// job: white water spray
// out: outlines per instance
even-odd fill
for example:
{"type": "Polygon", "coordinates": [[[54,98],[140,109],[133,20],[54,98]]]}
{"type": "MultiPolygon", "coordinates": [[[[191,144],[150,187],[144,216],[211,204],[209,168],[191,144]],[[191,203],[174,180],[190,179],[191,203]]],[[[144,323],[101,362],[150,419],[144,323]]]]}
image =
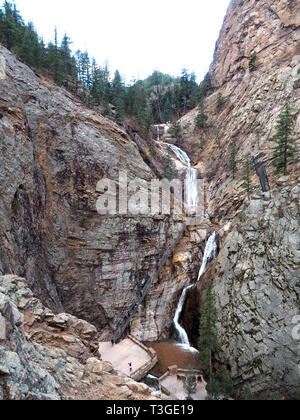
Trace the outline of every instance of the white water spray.
{"type": "Polygon", "coordinates": [[[194,207],[198,206],[199,197],[198,190],[198,171],[196,168],[192,168],[190,159],[186,153],[181,149],[175,145],[166,143],[161,143],[168,146],[174,153],[181,162],[188,168],[186,172],[185,181],[185,190],[186,192],[185,197],[186,205],[194,207]]]}
{"type": "Polygon", "coordinates": [[[169,147],[174,153],[177,157],[185,166],[190,167],[191,167],[191,162],[187,154],[183,150],[176,146],[172,144],[162,142],[162,144],[163,144],[169,147]]]}
{"type": "Polygon", "coordinates": [[[191,347],[190,344],[188,336],[184,328],[180,325],[179,321],[183,308],[184,304],[186,300],[187,292],[194,286],[192,285],[187,287],[183,290],[183,291],[181,296],[179,302],[175,315],[174,320],[174,324],[177,331],[179,340],[179,344],[178,345],[188,351],[193,352],[197,352],[196,348],[191,347]]]}
{"type": "Polygon", "coordinates": [[[186,204],[189,206],[194,206],[194,207],[198,206],[198,176],[198,170],[190,167],[187,171],[185,180],[186,198],[186,204]]]}
{"type": "MultiPolygon", "coordinates": [[[[199,352],[195,348],[191,347],[189,341],[188,336],[185,330],[180,324],[179,322],[188,291],[195,286],[194,285],[190,285],[183,290],[181,297],[178,304],[173,322],[177,331],[180,342],[178,345],[191,352],[199,352]]],[[[217,245],[217,236],[215,231],[209,238],[206,245],[203,260],[202,265],[200,269],[198,277],[198,282],[201,277],[205,272],[210,261],[217,257],[218,248],[217,245]]]]}
{"type": "Polygon", "coordinates": [[[218,249],[216,232],[214,232],[209,238],[206,245],[204,254],[203,259],[202,265],[199,271],[198,280],[196,281],[199,281],[201,277],[204,273],[205,272],[210,261],[211,261],[217,257],[218,249]]]}

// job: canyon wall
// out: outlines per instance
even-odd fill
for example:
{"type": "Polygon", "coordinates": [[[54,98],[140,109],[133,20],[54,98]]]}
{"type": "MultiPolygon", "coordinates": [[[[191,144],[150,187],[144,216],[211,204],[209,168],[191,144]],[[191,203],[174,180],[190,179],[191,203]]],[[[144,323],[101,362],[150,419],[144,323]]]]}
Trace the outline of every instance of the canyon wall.
{"type": "Polygon", "coordinates": [[[68,312],[92,322],[99,330],[104,338],[119,338],[124,334],[138,310],[139,304],[143,301],[183,233],[184,223],[181,217],[139,217],[129,215],[113,217],[99,215],[96,210],[96,203],[100,193],[96,191],[97,184],[104,176],[119,183],[119,171],[127,171],[129,181],[137,177],[150,182],[155,176],[144,162],[136,145],[122,129],[109,120],[86,108],[64,89],[59,88],[15,59],[11,53],[0,45],[0,107],[1,117],[0,134],[1,138],[0,149],[1,162],[0,171],[0,274],[16,274],[26,278],[31,289],[49,307],[57,312],[68,312]]]}
{"type": "MultiPolygon", "coordinates": [[[[204,100],[208,121],[207,128],[200,130],[195,128],[196,108],[182,118],[183,136],[182,147],[193,160],[205,182],[205,198],[208,217],[201,225],[187,228],[183,217],[100,216],[95,209],[100,194],[95,187],[104,176],[119,183],[119,170],[127,171],[129,179],[138,178],[149,181],[162,171],[163,165],[156,165],[152,158],[148,166],[141,155],[147,155],[147,145],[144,140],[136,146],[134,139],[116,124],[84,106],[70,94],[16,60],[12,54],[0,45],[0,274],[13,274],[24,277],[33,293],[55,313],[68,312],[93,324],[98,330],[97,339],[121,338],[131,325],[131,332],[142,340],[152,341],[169,338],[173,317],[182,289],[196,280],[206,238],[212,230],[220,230],[220,256],[211,266],[202,282],[190,295],[185,308],[184,321],[186,326],[190,325],[192,340],[196,341],[199,306],[203,301],[206,282],[212,277],[218,303],[222,350],[215,360],[228,366],[235,384],[239,387],[249,383],[261,396],[291,396],[294,392],[298,373],[299,349],[291,334],[292,322],[299,309],[299,161],[289,166],[290,176],[279,180],[273,174],[270,163],[271,145],[268,140],[274,134],[277,117],[288,100],[293,108],[296,139],[300,137],[300,98],[299,3],[292,0],[231,1],[220,35],[210,71],[214,88],[204,100]],[[259,182],[254,172],[251,180],[256,184],[256,193],[249,204],[241,176],[244,159],[248,152],[266,165],[272,191],[267,195],[259,195],[259,182]],[[234,180],[230,172],[229,157],[233,141],[236,145],[238,172],[234,180]],[[249,61],[254,50],[257,54],[254,70],[250,72],[249,61]],[[223,104],[217,104],[221,94],[223,104]]],[[[22,321],[10,317],[13,312],[8,290],[2,289],[9,298],[1,297],[5,305],[0,308],[17,340],[23,340],[22,321]]],[[[44,395],[61,396],[49,378],[51,384],[38,392],[44,395]]],[[[88,351],[76,337],[81,358],[88,351]]]]}
{"type": "Polygon", "coordinates": [[[282,0],[266,1],[249,1],[231,1],[217,44],[210,72],[214,89],[204,102],[209,124],[202,130],[195,129],[195,118],[198,111],[194,110],[182,118],[181,122],[184,130],[184,148],[191,153],[206,182],[206,205],[212,220],[228,232],[221,231],[220,254],[198,286],[191,292],[186,304],[183,320],[195,344],[197,340],[197,331],[200,304],[205,297],[205,287],[209,280],[213,280],[219,315],[219,327],[222,350],[215,360],[227,366],[238,389],[249,384],[257,396],[270,398],[295,397],[298,385],[300,357],[299,342],[292,335],[295,318],[299,313],[300,304],[299,239],[300,235],[299,216],[299,185],[300,175],[299,154],[295,163],[289,165],[289,177],[275,176],[270,160],[272,143],[268,142],[275,132],[277,118],[287,102],[292,106],[295,124],[294,133],[299,153],[300,126],[300,9],[299,2],[282,0]],[[256,190],[249,203],[242,179],[243,163],[248,152],[266,165],[272,191],[261,195],[259,181],[253,170],[251,178],[256,190]],[[229,160],[233,141],[237,149],[237,173],[234,179],[230,171],[229,160]],[[255,68],[250,71],[249,63],[252,52],[258,53],[255,68]],[[203,151],[199,146],[204,136],[206,141],[203,151]],[[225,102],[218,106],[219,94],[225,102]]]}
{"type": "MultiPolygon", "coordinates": [[[[210,69],[211,78],[214,89],[204,101],[205,110],[208,117],[206,129],[196,129],[195,120],[198,111],[196,108],[181,119],[184,137],[182,148],[190,154],[206,182],[206,200],[208,213],[223,225],[236,215],[246,198],[246,194],[241,177],[245,156],[250,153],[260,161],[265,163],[272,187],[273,179],[270,161],[272,144],[269,140],[275,132],[276,121],[287,101],[294,111],[296,139],[300,136],[300,99],[299,95],[300,83],[300,11],[299,2],[286,0],[249,0],[247,1],[232,1],[229,8],[217,43],[213,62],[210,69]],[[234,180],[231,174],[229,161],[233,142],[236,144],[238,173],[234,180]],[[254,71],[250,71],[249,63],[252,52],[257,54],[254,71]],[[224,103],[218,107],[219,94],[224,103]],[[201,142],[205,138],[205,146],[201,148],[201,142]]],[[[259,181],[253,174],[252,180],[259,192],[259,181]]],[[[290,167],[292,171],[299,170],[299,164],[290,167]]]]}
{"type": "Polygon", "coordinates": [[[214,282],[219,311],[219,328],[222,347],[220,358],[225,365],[229,365],[234,383],[239,386],[248,384],[257,395],[270,397],[297,396],[300,360],[299,342],[293,334],[293,330],[296,326],[296,316],[299,315],[300,299],[300,177],[294,181],[280,185],[277,191],[273,190],[274,198],[268,201],[252,200],[249,206],[233,224],[223,243],[216,265],[214,276],[214,282]]]}

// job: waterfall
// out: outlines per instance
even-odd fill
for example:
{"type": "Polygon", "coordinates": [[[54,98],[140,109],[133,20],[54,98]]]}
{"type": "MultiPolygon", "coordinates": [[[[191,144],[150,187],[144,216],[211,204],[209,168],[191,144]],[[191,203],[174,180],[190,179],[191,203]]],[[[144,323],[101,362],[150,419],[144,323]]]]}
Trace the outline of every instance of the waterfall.
{"type": "MultiPolygon", "coordinates": [[[[196,348],[191,347],[189,341],[188,336],[185,330],[179,323],[180,318],[186,299],[187,294],[190,289],[194,287],[194,285],[190,285],[183,290],[182,294],[177,307],[173,322],[178,333],[179,339],[180,340],[179,345],[189,351],[193,352],[197,352],[196,348]]],[[[202,265],[199,271],[198,280],[199,281],[201,277],[205,272],[210,261],[217,257],[218,250],[217,241],[217,235],[215,231],[209,238],[206,244],[202,265]]]]}
{"type": "MultiPolygon", "coordinates": [[[[192,167],[190,159],[186,153],[178,147],[172,144],[164,143],[160,143],[169,147],[177,157],[187,168],[185,180],[186,200],[186,205],[192,207],[198,206],[199,197],[198,192],[198,170],[192,167]]],[[[180,298],[173,321],[178,334],[179,340],[178,345],[191,352],[198,352],[196,349],[190,346],[189,339],[185,329],[181,326],[179,322],[186,299],[187,293],[194,285],[190,285],[184,289],[180,298]]],[[[217,247],[216,234],[215,231],[208,240],[206,246],[202,265],[199,272],[198,281],[206,269],[209,262],[217,256],[217,247]]],[[[160,139],[159,132],[159,127],[158,130],[158,139],[160,139]]]]}
{"type": "Polygon", "coordinates": [[[201,277],[204,273],[205,272],[210,261],[211,261],[217,257],[218,249],[216,232],[214,232],[209,238],[206,245],[204,254],[203,259],[202,265],[199,271],[198,280],[199,281],[201,277]]]}
{"type": "Polygon", "coordinates": [[[160,139],[160,128],[161,127],[157,126],[157,140],[159,143],[160,139]]]}
{"type": "Polygon", "coordinates": [[[168,146],[174,153],[177,157],[185,166],[190,167],[191,167],[191,162],[188,156],[183,150],[176,146],[172,144],[166,143],[161,143],[168,146]]]}
{"type": "Polygon", "coordinates": [[[198,204],[198,169],[192,168],[190,159],[186,153],[181,149],[175,145],[166,143],[161,143],[168,146],[174,153],[181,162],[188,168],[186,172],[185,182],[186,200],[186,205],[189,206],[196,207],[198,204]]]}
{"type": "Polygon", "coordinates": [[[183,290],[183,291],[179,301],[178,307],[177,307],[173,322],[178,333],[179,341],[179,345],[183,348],[189,351],[193,352],[197,352],[196,348],[191,347],[189,341],[188,336],[184,328],[179,324],[179,320],[183,309],[184,304],[186,300],[187,292],[194,286],[192,285],[187,287],[183,290]]]}
{"type": "Polygon", "coordinates": [[[185,184],[186,192],[186,203],[188,206],[192,206],[196,207],[198,204],[198,170],[194,168],[189,167],[186,174],[185,184]]]}

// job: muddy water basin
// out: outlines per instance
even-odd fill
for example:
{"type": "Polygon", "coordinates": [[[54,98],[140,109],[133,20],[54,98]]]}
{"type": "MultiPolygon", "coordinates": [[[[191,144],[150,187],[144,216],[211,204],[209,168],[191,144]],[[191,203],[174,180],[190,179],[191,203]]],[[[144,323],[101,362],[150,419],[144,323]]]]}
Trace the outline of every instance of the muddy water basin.
{"type": "Polygon", "coordinates": [[[150,343],[148,342],[143,344],[153,348],[156,351],[159,361],[155,367],[151,370],[150,374],[159,377],[163,375],[167,371],[170,366],[176,365],[180,368],[190,368],[199,369],[198,354],[190,352],[179,346],[173,341],[165,341],[167,342],[150,343]]]}

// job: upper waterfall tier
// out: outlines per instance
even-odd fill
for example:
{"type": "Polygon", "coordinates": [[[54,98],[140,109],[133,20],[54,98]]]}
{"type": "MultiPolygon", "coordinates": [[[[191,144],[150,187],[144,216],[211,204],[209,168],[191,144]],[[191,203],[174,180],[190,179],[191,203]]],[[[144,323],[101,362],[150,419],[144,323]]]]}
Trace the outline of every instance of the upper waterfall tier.
{"type": "Polygon", "coordinates": [[[172,144],[166,143],[161,143],[165,145],[166,145],[171,148],[171,149],[175,154],[177,157],[185,166],[190,167],[191,167],[191,161],[187,154],[181,149],[178,147],[172,144]]]}

